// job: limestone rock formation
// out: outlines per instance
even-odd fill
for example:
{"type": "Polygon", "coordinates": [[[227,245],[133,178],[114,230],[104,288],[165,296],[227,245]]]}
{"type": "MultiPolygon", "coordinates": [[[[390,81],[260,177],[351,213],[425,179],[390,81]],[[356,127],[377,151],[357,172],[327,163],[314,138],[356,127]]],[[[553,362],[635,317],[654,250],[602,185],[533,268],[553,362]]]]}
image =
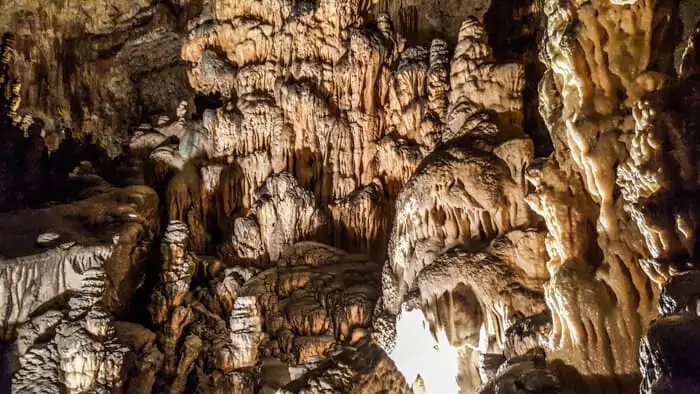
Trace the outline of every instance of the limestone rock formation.
{"type": "Polygon", "coordinates": [[[357,347],[346,347],[338,352],[334,352],[328,360],[309,370],[306,374],[291,382],[278,392],[285,393],[332,393],[341,392],[364,393],[384,392],[399,393],[411,393],[403,378],[396,368],[393,363],[379,347],[364,339],[357,347]]]}
{"type": "Polygon", "coordinates": [[[74,296],[68,300],[67,311],[51,310],[32,319],[18,329],[17,352],[19,359],[17,372],[13,375],[12,390],[16,392],[48,393],[57,392],[79,393],[89,391],[95,392],[110,391],[121,388],[123,384],[121,371],[128,348],[118,341],[110,316],[101,299],[105,290],[106,276],[103,267],[88,268],[74,296]]]}
{"type": "Polygon", "coordinates": [[[126,137],[124,122],[137,120],[142,114],[174,110],[182,98],[191,98],[191,90],[186,83],[185,68],[179,56],[183,38],[181,31],[182,19],[187,19],[187,7],[181,7],[175,2],[165,3],[147,0],[132,2],[102,0],[94,2],[76,4],[59,2],[42,3],[34,1],[4,2],[0,6],[0,26],[14,34],[15,50],[22,56],[15,56],[11,69],[19,84],[22,110],[45,119],[48,130],[57,131],[65,125],[84,134],[93,133],[112,156],[118,154],[126,137]]]}
{"type": "MultiPolygon", "coordinates": [[[[520,93],[523,87],[523,70],[516,64],[494,63],[483,25],[472,17],[462,24],[451,65],[450,86],[441,141],[421,162],[396,199],[396,213],[388,249],[389,259],[384,271],[381,321],[397,319],[395,324],[403,326],[401,312],[420,307],[439,346],[452,349],[452,371],[446,370],[432,376],[420,374],[427,390],[440,390],[430,385],[438,385],[460,373],[462,390],[473,389],[481,383],[475,372],[477,353],[503,352],[505,330],[515,321],[510,314],[515,312],[519,318],[541,313],[545,309],[541,285],[549,278],[544,265],[544,237],[529,229],[538,224],[525,202],[526,184],[524,169],[533,158],[533,145],[517,123],[518,113],[522,108],[520,93]],[[503,285],[510,287],[512,293],[503,298],[497,294],[503,285]],[[484,250],[483,243],[492,241],[491,247],[484,250]],[[441,335],[447,342],[439,345],[441,335]]],[[[401,362],[395,354],[403,354],[402,346],[411,346],[409,342],[399,343],[399,338],[385,338],[384,345],[401,368],[401,362]]],[[[455,390],[449,385],[442,390],[455,390]]]]}
{"type": "Polygon", "coordinates": [[[693,392],[699,390],[697,357],[700,303],[696,232],[698,212],[698,29],[688,0],[519,1],[319,0],[100,0],[81,2],[16,0],[0,3],[0,348],[0,392],[259,393],[504,393],[693,392]]]}
{"type": "Polygon", "coordinates": [[[0,265],[0,286],[3,336],[11,336],[15,326],[26,322],[37,309],[80,289],[90,270],[100,269],[104,271],[104,294],[100,293],[105,306],[111,311],[116,312],[128,308],[145,268],[143,264],[158,226],[158,197],[152,190],[136,186],[123,189],[115,189],[69,205],[60,205],[39,210],[28,210],[2,214],[0,225],[4,234],[0,243],[2,258],[0,265]]]}
{"type": "Polygon", "coordinates": [[[661,316],[652,322],[640,345],[640,367],[644,376],[639,392],[648,393],[681,392],[694,392],[700,384],[695,373],[696,367],[696,360],[686,356],[698,346],[697,326],[698,322],[698,305],[697,293],[698,275],[697,271],[692,271],[673,276],[665,287],[661,297],[659,308],[661,316]]]}
{"type": "MultiPolygon", "coordinates": [[[[353,255],[320,243],[303,242],[288,246],[276,260],[276,267],[262,271],[252,266],[234,266],[227,268],[218,260],[201,258],[190,252],[191,239],[189,231],[183,222],[170,221],[161,244],[162,269],[150,306],[150,313],[157,334],[137,351],[129,387],[145,391],[166,389],[170,392],[184,392],[186,388],[186,375],[195,373],[198,388],[223,391],[246,387],[263,391],[280,389],[294,380],[292,370],[299,368],[315,371],[314,365],[339,347],[357,344],[369,338],[368,331],[374,307],[379,294],[380,266],[359,255],[353,255]],[[260,370],[259,381],[252,374],[260,370]]],[[[367,352],[330,359],[324,369],[340,368],[348,380],[335,381],[333,386],[342,391],[366,386],[370,392],[385,383],[371,373],[375,368],[391,370],[398,380],[386,387],[398,388],[407,387],[392,363],[376,345],[366,344],[367,352]],[[375,366],[367,365],[356,358],[370,357],[375,366]]]]}
{"type": "Polygon", "coordinates": [[[131,187],[123,189],[112,189],[82,201],[38,210],[3,214],[2,223],[4,236],[1,244],[3,257],[0,266],[0,284],[2,327],[2,338],[16,338],[16,364],[7,366],[15,371],[12,381],[12,392],[78,392],[112,390],[122,387],[121,370],[128,348],[118,340],[112,323],[114,315],[128,312],[145,270],[144,262],[158,226],[158,198],[149,188],[131,187]]]}
{"type": "Polygon", "coordinates": [[[696,291],[698,272],[694,257],[697,246],[694,196],[697,196],[696,155],[697,147],[695,126],[697,119],[694,109],[697,105],[696,85],[697,51],[695,45],[698,35],[697,29],[689,39],[682,61],[678,80],[671,79],[664,88],[650,94],[637,103],[635,115],[635,131],[630,158],[619,170],[620,184],[626,192],[627,207],[644,237],[650,257],[640,262],[650,279],[662,286],[658,307],[660,316],[651,323],[640,347],[640,365],[643,376],[640,392],[650,393],[698,390],[698,381],[690,371],[694,368],[695,359],[678,360],[677,356],[697,346],[697,302],[696,291]],[[630,182],[630,177],[637,175],[643,182],[630,182]],[[670,199],[675,200],[671,206],[665,206],[670,199]]]}

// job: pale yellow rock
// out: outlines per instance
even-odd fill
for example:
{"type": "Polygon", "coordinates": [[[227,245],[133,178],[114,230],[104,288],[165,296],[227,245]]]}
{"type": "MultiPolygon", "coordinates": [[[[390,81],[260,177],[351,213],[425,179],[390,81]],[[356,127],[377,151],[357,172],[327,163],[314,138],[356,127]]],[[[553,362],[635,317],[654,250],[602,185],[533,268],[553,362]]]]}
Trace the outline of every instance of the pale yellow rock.
{"type": "MultiPolygon", "coordinates": [[[[545,287],[545,296],[553,317],[550,357],[557,357],[574,366],[584,375],[620,376],[637,373],[637,352],[640,336],[655,313],[653,306],[658,292],[639,264],[650,256],[658,256],[670,247],[670,238],[659,228],[655,228],[642,217],[624,207],[624,202],[658,191],[658,179],[652,167],[640,168],[643,162],[653,163],[659,148],[653,136],[642,131],[655,114],[647,104],[635,104],[646,95],[663,87],[668,78],[663,73],[671,72],[673,47],[660,49],[674,34],[668,30],[656,36],[652,34],[672,17],[670,3],[619,2],[597,1],[588,4],[548,2],[543,5],[547,18],[546,36],[543,41],[543,57],[551,70],[540,85],[541,111],[554,142],[556,152],[546,161],[528,170],[528,176],[536,191],[528,200],[534,210],[544,217],[549,231],[548,244],[550,260],[547,264],[552,279],[545,287]],[[621,185],[622,197],[615,193],[616,183],[621,185]]],[[[630,385],[621,391],[636,389],[630,385]]],[[[594,382],[590,390],[597,390],[594,382]]]]}
{"type": "MultiPolygon", "coordinates": [[[[60,145],[64,124],[81,136],[91,132],[112,157],[128,144],[134,159],[144,161],[144,180],[165,194],[162,208],[151,190],[139,188],[18,216],[1,240],[24,251],[2,259],[0,332],[9,337],[17,324],[20,368],[13,378],[20,391],[182,391],[192,388],[202,392],[409,392],[441,393],[508,390],[536,390],[530,371],[547,377],[543,355],[524,352],[539,345],[565,378],[574,367],[581,376],[575,388],[592,392],[636,389],[639,340],[653,317],[660,287],[694,262],[697,170],[693,117],[697,37],[691,38],[678,74],[672,69],[677,5],[669,0],[616,0],[519,2],[505,5],[476,1],[248,0],[48,2],[17,0],[0,4],[0,24],[17,34],[3,39],[0,81],[2,115],[25,132],[36,118],[46,118],[45,138],[50,152],[60,145]],[[111,324],[110,311],[144,311],[130,296],[149,292],[150,330],[128,323],[111,324]],[[151,272],[145,277],[139,264],[154,233],[164,235],[151,272]],[[531,110],[538,106],[554,150],[549,157],[534,158],[543,142],[531,110]],[[540,37],[543,74],[536,104],[532,92],[540,71],[535,63],[534,37],[540,37]],[[72,227],[58,207],[82,219],[105,234],[72,227]],[[60,219],[55,229],[34,226],[41,218],[60,219]],[[492,48],[490,44],[519,43],[524,48],[492,48]],[[159,233],[156,211],[168,212],[159,233]],[[105,280],[87,275],[104,269],[105,280]]],[[[95,181],[90,193],[111,189],[88,162],[71,175],[95,181]]]]}

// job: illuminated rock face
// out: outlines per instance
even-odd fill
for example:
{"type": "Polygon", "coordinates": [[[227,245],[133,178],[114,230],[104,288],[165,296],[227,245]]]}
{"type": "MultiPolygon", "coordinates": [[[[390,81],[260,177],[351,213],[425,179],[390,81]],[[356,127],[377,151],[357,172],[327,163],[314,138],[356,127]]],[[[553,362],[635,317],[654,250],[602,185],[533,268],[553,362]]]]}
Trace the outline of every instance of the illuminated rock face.
{"type": "Polygon", "coordinates": [[[16,2],[0,4],[0,24],[15,34],[3,36],[0,49],[0,183],[2,209],[23,208],[0,216],[0,340],[10,343],[0,375],[13,392],[67,392],[376,393],[631,392],[685,392],[698,387],[696,362],[686,354],[698,347],[697,203],[698,37],[692,34],[676,73],[673,56],[682,29],[675,27],[679,4],[671,1],[546,1],[509,6],[486,2],[233,0],[139,1],[100,0],[83,4],[16,2]],[[97,145],[75,141],[64,126],[96,137],[97,145]],[[531,37],[540,37],[541,70],[533,65],[537,47],[531,37]],[[71,184],[74,194],[48,192],[71,184]]]}
{"type": "Polygon", "coordinates": [[[109,308],[121,309],[131,303],[134,290],[144,269],[143,262],[157,225],[157,214],[158,196],[147,187],[134,186],[129,188],[112,190],[73,204],[56,206],[39,210],[27,210],[4,214],[0,220],[4,235],[0,247],[4,256],[0,262],[0,286],[3,336],[12,335],[13,326],[24,323],[39,308],[55,299],[80,290],[87,273],[95,269],[103,269],[107,275],[103,298],[109,308]]]}
{"type": "MultiPolygon", "coordinates": [[[[527,175],[536,191],[527,198],[532,207],[545,218],[549,232],[548,240],[550,281],[545,287],[545,296],[553,317],[550,358],[555,357],[575,367],[592,390],[606,390],[612,383],[633,391],[639,382],[622,378],[638,373],[638,343],[654,316],[659,287],[676,271],[691,268],[695,225],[684,195],[695,192],[697,181],[693,174],[696,165],[689,152],[694,150],[693,115],[685,109],[693,106],[694,94],[683,92],[672,76],[672,43],[678,36],[669,23],[674,20],[674,4],[664,2],[592,3],[584,7],[573,4],[563,7],[557,2],[546,2],[547,26],[543,57],[551,67],[540,83],[540,107],[553,139],[556,152],[548,159],[530,167],[527,175]],[[629,26],[609,22],[624,14],[629,16],[629,26]],[[662,198],[670,198],[674,213],[664,213],[662,198]],[[604,31],[608,38],[604,43],[591,38],[595,33],[604,31]],[[678,98],[665,102],[666,108],[656,106],[662,96],[678,98]],[[612,377],[607,379],[586,378],[594,375],[612,377]],[[608,54],[603,60],[597,55],[601,50],[608,54]]],[[[694,63],[693,49],[684,63],[694,63]]]]}
{"type": "Polygon", "coordinates": [[[121,373],[125,355],[130,350],[118,340],[112,320],[113,313],[124,313],[135,299],[133,295],[144,272],[144,260],[157,226],[158,196],[149,188],[137,186],[110,190],[79,202],[31,211],[20,211],[3,215],[2,225],[5,236],[1,243],[3,258],[0,264],[0,281],[2,334],[4,338],[16,337],[17,369],[12,379],[12,392],[67,392],[74,393],[123,388],[121,373]]]}
{"type": "Polygon", "coordinates": [[[68,301],[69,308],[68,312],[50,311],[33,319],[18,329],[18,342],[19,369],[13,377],[12,388],[14,392],[58,392],[79,393],[87,391],[101,391],[107,389],[117,389],[122,387],[121,371],[128,348],[118,341],[108,313],[101,304],[100,296],[104,290],[105,276],[102,267],[86,271],[76,295],[68,301]]]}

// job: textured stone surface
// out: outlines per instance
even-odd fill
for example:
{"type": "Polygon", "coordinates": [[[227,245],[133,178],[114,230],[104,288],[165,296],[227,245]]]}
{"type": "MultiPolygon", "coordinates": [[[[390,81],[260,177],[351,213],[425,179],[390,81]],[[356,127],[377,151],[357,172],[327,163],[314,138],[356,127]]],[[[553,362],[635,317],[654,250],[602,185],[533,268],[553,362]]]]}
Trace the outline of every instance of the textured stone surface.
{"type": "Polygon", "coordinates": [[[102,269],[105,274],[104,304],[111,310],[116,312],[127,309],[144,270],[143,264],[151,241],[158,226],[158,198],[152,190],[144,187],[131,187],[123,189],[114,189],[87,199],[67,205],[60,205],[39,210],[24,210],[0,215],[0,226],[4,235],[0,241],[0,252],[3,256],[0,262],[0,306],[3,336],[12,336],[12,327],[24,323],[31,314],[44,304],[80,289],[84,276],[92,269],[102,269]],[[47,242],[38,242],[38,238],[44,238],[47,242]],[[47,234],[53,234],[49,242],[47,234]]]}
{"type": "Polygon", "coordinates": [[[73,297],[69,299],[67,311],[51,310],[29,321],[18,330],[17,351],[19,368],[13,377],[12,386],[13,392],[51,393],[56,392],[79,393],[88,391],[95,392],[109,391],[121,388],[123,384],[121,370],[128,348],[118,341],[109,313],[100,300],[107,280],[103,268],[88,268],[83,277],[80,286],[73,297]]]}
{"type": "Polygon", "coordinates": [[[364,393],[386,392],[397,393],[411,393],[403,378],[387,355],[377,346],[367,341],[363,341],[358,347],[348,347],[333,353],[329,359],[312,368],[305,374],[288,384],[279,393],[332,393],[341,392],[364,393]]]}
{"type": "Polygon", "coordinates": [[[480,394],[497,393],[562,393],[561,385],[556,376],[549,370],[545,367],[545,351],[541,348],[534,348],[523,355],[511,358],[502,363],[498,368],[496,375],[489,383],[479,388],[476,392],[480,394]]]}
{"type": "Polygon", "coordinates": [[[17,53],[11,69],[20,84],[22,110],[45,119],[48,131],[57,132],[65,125],[84,133],[94,133],[103,146],[115,156],[126,136],[124,122],[137,119],[143,114],[154,111],[173,111],[181,100],[190,98],[191,90],[186,82],[186,70],[179,57],[183,39],[181,26],[187,14],[187,10],[169,2],[165,3],[147,0],[128,2],[109,0],[100,0],[96,2],[82,3],[20,1],[4,2],[0,7],[0,26],[14,34],[17,53]]]}
{"type": "Polygon", "coordinates": [[[1,391],[26,392],[285,392],[412,392],[416,393],[529,392],[688,392],[697,389],[694,349],[698,330],[697,211],[698,185],[698,38],[691,1],[562,1],[283,0],[47,1],[17,0],[0,4],[0,48],[0,212],[0,289],[1,391]]]}

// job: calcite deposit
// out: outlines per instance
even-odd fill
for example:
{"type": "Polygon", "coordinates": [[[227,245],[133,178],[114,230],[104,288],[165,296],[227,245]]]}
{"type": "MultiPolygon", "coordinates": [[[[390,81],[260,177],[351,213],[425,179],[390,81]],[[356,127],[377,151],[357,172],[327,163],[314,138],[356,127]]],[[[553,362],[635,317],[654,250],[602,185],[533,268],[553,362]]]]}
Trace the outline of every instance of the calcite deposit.
{"type": "Polygon", "coordinates": [[[98,0],[83,2],[17,0],[0,2],[0,354],[0,392],[25,393],[603,393],[700,393],[700,279],[697,242],[700,87],[700,25],[695,25],[696,7],[690,0],[497,1],[411,0],[98,0]]]}

